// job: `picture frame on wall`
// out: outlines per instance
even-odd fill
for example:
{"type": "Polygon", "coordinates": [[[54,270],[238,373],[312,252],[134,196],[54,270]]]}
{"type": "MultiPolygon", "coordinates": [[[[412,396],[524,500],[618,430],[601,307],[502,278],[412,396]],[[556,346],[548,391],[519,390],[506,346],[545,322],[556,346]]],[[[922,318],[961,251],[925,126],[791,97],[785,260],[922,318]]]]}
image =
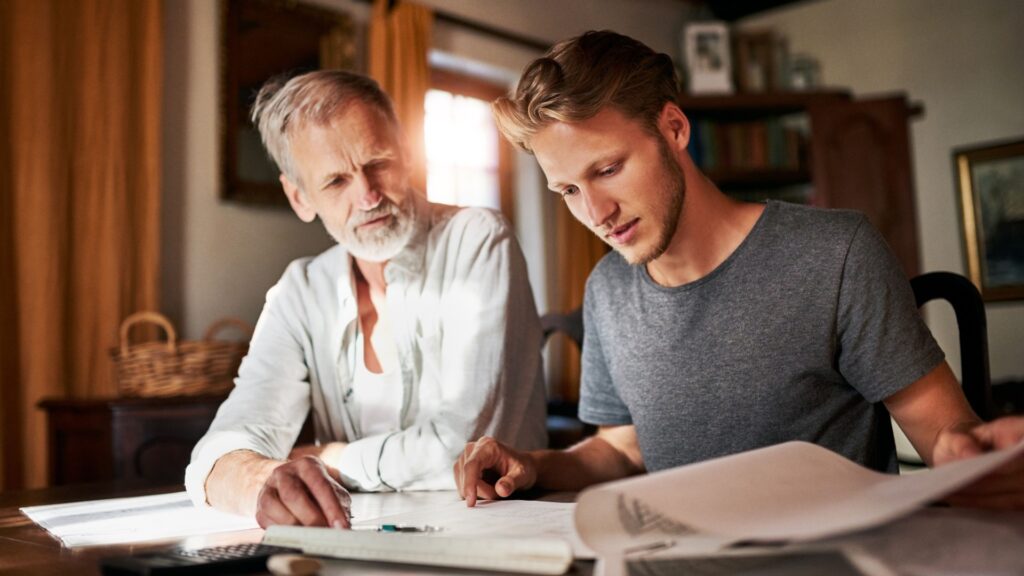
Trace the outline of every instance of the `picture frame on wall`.
{"type": "Polygon", "coordinates": [[[985,301],[1024,300],[1024,137],[1012,141],[972,146],[954,150],[954,158],[961,212],[961,219],[968,273],[971,280],[979,289],[985,301]]]}
{"type": "Polygon", "coordinates": [[[686,65],[688,92],[695,95],[708,94],[729,94],[733,92],[732,73],[732,63],[730,46],[729,27],[723,22],[700,22],[690,24],[685,27],[683,35],[683,52],[686,65]]]}
{"type": "Polygon", "coordinates": [[[345,12],[298,0],[220,0],[221,41],[219,69],[220,93],[219,98],[220,198],[235,204],[288,208],[288,202],[279,182],[279,170],[266,152],[257,129],[251,122],[250,111],[256,95],[264,82],[273,77],[288,76],[317,69],[345,69],[358,71],[358,31],[354,20],[345,12]]]}

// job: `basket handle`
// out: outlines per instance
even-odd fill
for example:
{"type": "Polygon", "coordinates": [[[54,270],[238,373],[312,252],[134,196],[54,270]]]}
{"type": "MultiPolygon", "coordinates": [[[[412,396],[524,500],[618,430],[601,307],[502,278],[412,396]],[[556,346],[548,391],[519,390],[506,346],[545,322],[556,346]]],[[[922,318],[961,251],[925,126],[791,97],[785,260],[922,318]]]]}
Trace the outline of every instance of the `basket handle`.
{"type": "Polygon", "coordinates": [[[217,333],[226,328],[231,327],[239,329],[246,336],[246,341],[251,340],[253,332],[253,327],[246,321],[233,317],[225,317],[214,322],[208,327],[203,336],[203,341],[210,341],[214,340],[217,333]]]}
{"type": "Polygon", "coordinates": [[[176,333],[170,321],[164,316],[156,312],[148,311],[144,311],[135,313],[127,317],[122,323],[120,329],[120,349],[122,356],[127,355],[128,337],[130,328],[135,324],[143,322],[148,322],[157,324],[162,327],[167,335],[167,348],[169,352],[175,352],[176,348],[176,333]]]}

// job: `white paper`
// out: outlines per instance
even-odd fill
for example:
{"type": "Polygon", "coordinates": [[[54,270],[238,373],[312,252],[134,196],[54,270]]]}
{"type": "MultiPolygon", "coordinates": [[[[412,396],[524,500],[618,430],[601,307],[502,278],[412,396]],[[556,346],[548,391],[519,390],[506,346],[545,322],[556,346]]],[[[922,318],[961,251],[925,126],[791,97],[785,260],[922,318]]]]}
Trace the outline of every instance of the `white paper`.
{"type": "Polygon", "coordinates": [[[575,503],[517,500],[478,501],[475,507],[469,508],[464,501],[458,500],[447,504],[417,509],[413,511],[353,522],[353,528],[391,524],[399,524],[440,527],[441,531],[426,533],[431,536],[467,536],[510,538],[558,538],[570,543],[575,558],[594,559],[594,552],[584,544],[576,533],[573,518],[575,503]]]}
{"type": "Polygon", "coordinates": [[[303,553],[336,558],[428,566],[520,572],[551,575],[564,574],[569,568],[573,560],[572,550],[567,542],[556,538],[521,538],[489,537],[432,533],[387,533],[374,531],[340,530],[332,528],[276,525],[268,527],[263,540],[266,544],[302,549],[303,553]]]}
{"type": "Polygon", "coordinates": [[[594,487],[580,494],[574,520],[582,540],[601,556],[622,556],[623,550],[674,545],[704,539],[706,544],[718,539],[722,547],[738,541],[802,541],[846,533],[891,521],[951,493],[1024,453],[1024,444],[908,476],[897,476],[868,470],[824,448],[804,442],[791,442],[594,487]]]}
{"type": "Polygon", "coordinates": [[[22,512],[60,540],[66,547],[130,543],[260,528],[254,518],[227,514],[210,508],[196,508],[185,492],[174,493],[140,497],[97,500],[20,508],[22,512]]]}

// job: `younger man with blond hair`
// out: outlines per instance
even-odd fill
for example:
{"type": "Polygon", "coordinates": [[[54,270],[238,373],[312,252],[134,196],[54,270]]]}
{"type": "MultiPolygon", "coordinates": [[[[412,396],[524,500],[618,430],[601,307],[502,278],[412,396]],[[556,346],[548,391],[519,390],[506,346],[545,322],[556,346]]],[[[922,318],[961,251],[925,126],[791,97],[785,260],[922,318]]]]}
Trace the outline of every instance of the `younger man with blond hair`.
{"type": "MultiPolygon", "coordinates": [[[[982,425],[968,405],[955,378],[919,314],[906,278],[882,238],[861,214],[780,203],[742,203],[723,194],[696,168],[688,153],[690,123],[677,104],[677,84],[671,59],[632,39],[610,32],[591,32],[559,44],[526,69],[513,95],[496,100],[493,111],[503,134],[538,159],[552,191],[561,195],[572,214],[615,249],[596,266],[586,287],[580,419],[599,426],[598,434],[567,450],[520,452],[489,437],[468,445],[453,470],[462,495],[472,507],[478,497],[496,498],[536,485],[555,490],[578,490],[595,483],[695,462],[791,440],[815,442],[872,469],[895,472],[896,461],[889,414],[897,421],[926,462],[933,465],[1016,444],[1024,435],[1024,418],[1006,418],[982,425]],[[488,469],[497,474],[495,483],[483,478],[488,469]]],[[[1017,461],[954,497],[953,501],[992,507],[1024,507],[1024,462],[1017,461]]]]}

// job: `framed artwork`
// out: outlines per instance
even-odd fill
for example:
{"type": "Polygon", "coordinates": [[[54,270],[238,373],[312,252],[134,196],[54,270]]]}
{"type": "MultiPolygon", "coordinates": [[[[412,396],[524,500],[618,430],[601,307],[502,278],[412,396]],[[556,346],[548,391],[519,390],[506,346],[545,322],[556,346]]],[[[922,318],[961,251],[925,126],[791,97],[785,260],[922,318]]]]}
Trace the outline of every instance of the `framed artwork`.
{"type": "Polygon", "coordinates": [[[1014,141],[976,146],[955,150],[954,155],[960,202],[968,273],[971,280],[978,287],[985,301],[1015,300],[1024,298],[1024,138],[1014,141]]]}
{"type": "Polygon", "coordinates": [[[703,94],[725,94],[733,92],[729,31],[728,26],[722,22],[702,22],[687,25],[684,30],[683,39],[683,52],[685,56],[689,92],[696,95],[703,94]]]}
{"type": "Polygon", "coordinates": [[[357,29],[348,14],[293,0],[221,0],[222,39],[220,69],[220,148],[221,160],[220,197],[231,202],[287,207],[288,203],[278,180],[279,171],[264,149],[258,131],[250,120],[250,109],[260,88],[266,80],[279,75],[292,75],[320,68],[354,69],[356,63],[357,29]]]}

